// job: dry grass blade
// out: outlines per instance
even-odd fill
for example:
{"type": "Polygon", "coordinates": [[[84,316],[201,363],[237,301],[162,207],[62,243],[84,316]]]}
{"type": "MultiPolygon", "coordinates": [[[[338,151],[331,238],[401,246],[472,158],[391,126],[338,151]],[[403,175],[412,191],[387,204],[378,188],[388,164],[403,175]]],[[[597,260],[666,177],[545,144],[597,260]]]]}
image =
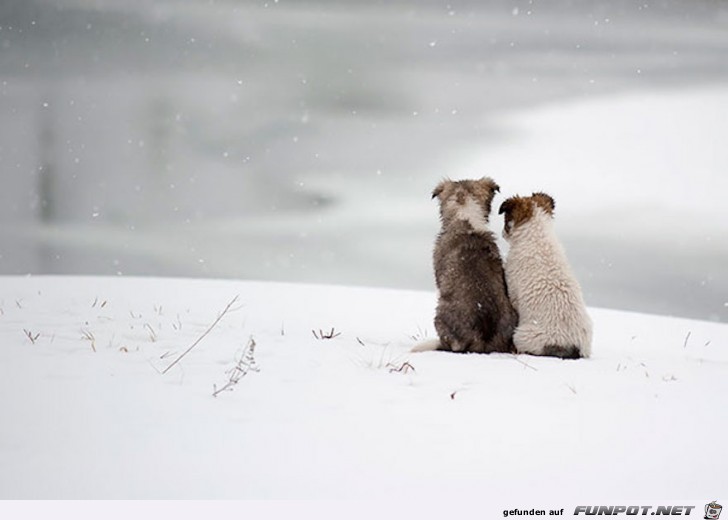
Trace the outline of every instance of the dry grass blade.
{"type": "Polygon", "coordinates": [[[91,345],[93,351],[96,352],[95,341],[95,337],[93,333],[88,330],[84,329],[81,330],[82,335],[82,339],[84,339],[90,341],[91,345]]]}
{"type": "Polygon", "coordinates": [[[157,334],[156,332],[149,323],[144,323],[144,327],[148,330],[150,339],[152,342],[156,342],[157,338],[157,334]]]}
{"type": "Polygon", "coordinates": [[[401,365],[398,366],[392,363],[387,364],[390,373],[396,372],[406,374],[410,371],[416,372],[415,368],[408,361],[404,361],[401,365]]]}
{"type": "Polygon", "coordinates": [[[335,328],[331,327],[333,328],[329,331],[331,332],[326,333],[319,329],[317,334],[315,330],[312,330],[312,333],[316,339],[322,340],[325,339],[332,339],[337,337],[340,336],[341,332],[335,332],[335,328]]]}
{"type": "Polygon", "coordinates": [[[161,373],[165,374],[190,352],[195,347],[207,336],[228,312],[233,305],[238,301],[240,295],[236,295],[226,306],[223,311],[219,314],[217,318],[206,331],[169,365],[161,373]]]}
{"type": "Polygon", "coordinates": [[[182,329],[182,325],[179,314],[177,314],[176,319],[176,321],[172,323],[172,326],[174,330],[179,331],[182,329]]]}
{"type": "Polygon", "coordinates": [[[215,397],[222,392],[227,391],[231,391],[236,384],[250,371],[258,372],[259,370],[254,357],[254,351],[256,344],[252,336],[251,337],[244,351],[234,367],[229,372],[228,380],[219,390],[216,385],[213,385],[213,392],[212,396],[215,397]]]}
{"type": "Polygon", "coordinates": [[[36,341],[39,337],[40,333],[33,334],[32,332],[26,329],[23,329],[24,332],[26,336],[30,341],[34,345],[36,341]]]}
{"type": "Polygon", "coordinates": [[[520,359],[514,354],[512,356],[513,359],[524,366],[524,368],[529,368],[535,371],[538,371],[538,369],[525,362],[520,359]]]}
{"type": "Polygon", "coordinates": [[[413,340],[418,342],[427,339],[428,335],[427,329],[424,329],[418,325],[417,328],[417,332],[413,334],[409,335],[409,338],[413,340]]]}

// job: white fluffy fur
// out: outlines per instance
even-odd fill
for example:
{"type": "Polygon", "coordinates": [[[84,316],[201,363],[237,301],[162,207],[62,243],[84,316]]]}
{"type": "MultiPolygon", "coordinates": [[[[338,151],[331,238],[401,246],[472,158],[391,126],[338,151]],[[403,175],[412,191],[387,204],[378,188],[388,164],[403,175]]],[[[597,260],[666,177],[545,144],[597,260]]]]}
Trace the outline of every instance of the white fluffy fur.
{"type": "Polygon", "coordinates": [[[515,228],[505,238],[510,242],[510,249],[505,265],[505,271],[509,294],[514,306],[519,313],[519,324],[514,334],[514,344],[518,352],[540,355],[546,346],[577,347],[584,358],[591,354],[592,323],[587,313],[580,285],[573,275],[565,254],[553,230],[552,218],[541,209],[536,207],[532,218],[515,228]]]}
{"type": "Polygon", "coordinates": [[[489,231],[488,224],[482,208],[471,196],[468,196],[464,205],[461,206],[457,209],[456,218],[462,220],[469,222],[472,228],[476,231],[486,232],[489,231]]]}

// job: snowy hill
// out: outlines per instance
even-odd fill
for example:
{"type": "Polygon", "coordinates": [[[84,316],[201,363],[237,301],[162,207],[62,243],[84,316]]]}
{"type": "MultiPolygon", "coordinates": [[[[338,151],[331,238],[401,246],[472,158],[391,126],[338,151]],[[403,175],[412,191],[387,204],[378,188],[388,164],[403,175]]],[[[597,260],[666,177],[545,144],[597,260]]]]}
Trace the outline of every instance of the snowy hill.
{"type": "Polygon", "coordinates": [[[410,354],[411,345],[432,332],[434,293],[208,280],[60,277],[1,277],[0,290],[0,498],[358,498],[475,496],[487,499],[571,500],[586,496],[693,498],[707,501],[728,485],[725,469],[725,428],[728,424],[724,398],[728,390],[728,325],[593,309],[595,339],[593,359],[576,361],[505,355],[460,355],[436,352],[410,354]],[[229,381],[235,364],[245,369],[253,357],[256,367],[215,398],[211,394],[229,381]],[[255,341],[254,353],[244,357],[250,337],[255,341]],[[215,325],[211,326],[235,296],[239,297],[215,325]],[[191,346],[179,363],[164,371],[191,346]]]}

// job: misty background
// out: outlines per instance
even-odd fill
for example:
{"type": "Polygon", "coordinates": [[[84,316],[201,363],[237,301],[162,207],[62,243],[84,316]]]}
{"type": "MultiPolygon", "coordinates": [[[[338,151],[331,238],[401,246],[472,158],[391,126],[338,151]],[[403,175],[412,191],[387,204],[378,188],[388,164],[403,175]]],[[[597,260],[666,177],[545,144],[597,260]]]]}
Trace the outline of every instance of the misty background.
{"type": "MultiPolygon", "coordinates": [[[[1,0],[0,5],[0,274],[76,274],[208,277],[326,283],[434,290],[430,251],[440,223],[429,192],[441,178],[493,176],[508,196],[520,173],[469,166],[462,158],[478,149],[519,144],[519,136],[502,123],[508,114],[627,94],[725,86],[728,79],[728,3],[716,0],[670,1],[457,1],[292,1],[1,0]]],[[[604,229],[593,235],[565,224],[560,233],[589,305],[723,321],[728,321],[728,274],[724,227],[711,234],[712,241],[658,241],[634,219],[631,239],[609,231],[608,220],[619,219],[619,205],[603,217],[604,229]]],[[[492,214],[493,229],[500,234],[501,218],[492,214]]],[[[577,184],[595,182],[586,174],[577,184]]]]}

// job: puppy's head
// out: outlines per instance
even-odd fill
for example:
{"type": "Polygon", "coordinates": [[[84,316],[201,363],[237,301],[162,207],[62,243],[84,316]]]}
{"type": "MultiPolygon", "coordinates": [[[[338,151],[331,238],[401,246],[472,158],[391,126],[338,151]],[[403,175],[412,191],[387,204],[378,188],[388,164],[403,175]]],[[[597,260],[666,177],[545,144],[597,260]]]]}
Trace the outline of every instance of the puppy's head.
{"type": "Polygon", "coordinates": [[[502,203],[499,210],[499,214],[504,214],[504,227],[503,236],[508,239],[512,232],[518,227],[531,220],[538,211],[540,211],[552,218],[555,207],[555,202],[552,197],[542,192],[537,192],[528,197],[513,196],[509,198],[502,203]]]}
{"type": "Polygon", "coordinates": [[[444,224],[457,219],[471,219],[476,217],[482,218],[487,224],[491,210],[491,204],[496,192],[500,189],[497,183],[487,176],[477,180],[464,180],[458,181],[444,180],[436,186],[432,193],[432,199],[437,198],[440,204],[440,214],[444,224]]]}

